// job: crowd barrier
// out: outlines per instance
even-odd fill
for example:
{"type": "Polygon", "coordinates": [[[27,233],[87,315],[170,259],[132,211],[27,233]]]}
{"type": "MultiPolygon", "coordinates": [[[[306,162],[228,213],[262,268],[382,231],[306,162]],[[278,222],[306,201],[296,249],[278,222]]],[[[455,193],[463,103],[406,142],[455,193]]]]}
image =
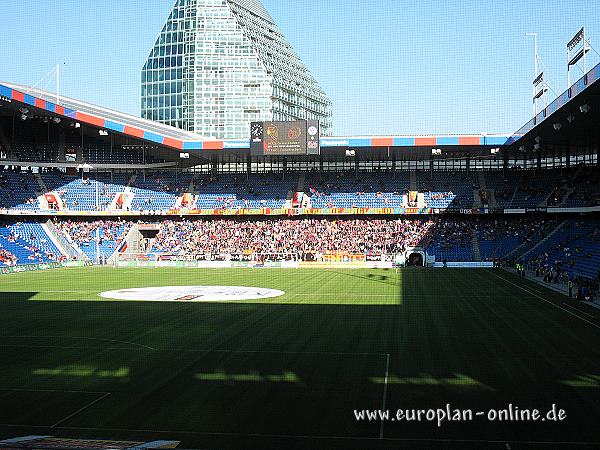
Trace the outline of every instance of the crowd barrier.
{"type": "Polygon", "coordinates": [[[356,261],[344,262],[334,261],[330,262],[284,261],[267,261],[259,263],[250,261],[172,261],[128,260],[119,260],[114,263],[114,267],[129,268],[178,268],[217,269],[240,268],[287,268],[291,269],[306,268],[310,268],[329,269],[333,268],[342,269],[391,269],[395,267],[391,261],[356,261]]]}
{"type": "Polygon", "coordinates": [[[22,265],[7,267],[0,267],[0,274],[10,274],[27,272],[34,271],[56,269],[66,267],[83,267],[87,265],[92,265],[88,262],[80,261],[71,261],[67,262],[55,262],[32,264],[22,265]]]}
{"type": "Polygon", "coordinates": [[[435,268],[441,268],[445,267],[452,268],[493,268],[495,263],[491,262],[449,262],[445,263],[441,262],[437,262],[433,264],[435,268]]]}

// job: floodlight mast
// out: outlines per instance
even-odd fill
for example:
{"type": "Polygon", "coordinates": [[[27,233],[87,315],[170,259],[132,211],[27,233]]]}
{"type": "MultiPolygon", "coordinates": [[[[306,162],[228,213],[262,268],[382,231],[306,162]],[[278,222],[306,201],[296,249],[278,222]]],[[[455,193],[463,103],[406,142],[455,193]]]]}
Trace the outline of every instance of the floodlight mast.
{"type": "Polygon", "coordinates": [[[567,68],[568,76],[568,82],[567,89],[571,88],[571,67],[579,67],[578,64],[581,59],[583,66],[583,74],[587,74],[587,69],[586,54],[592,49],[591,44],[586,38],[585,27],[582,27],[568,43],[567,45],[568,57],[568,64],[567,68]]]}
{"type": "Polygon", "coordinates": [[[60,105],[60,66],[61,65],[57,64],[56,69],[56,104],[59,105],[60,105]]]}
{"type": "Polygon", "coordinates": [[[534,70],[535,70],[532,90],[533,110],[534,117],[538,114],[537,104],[539,100],[542,100],[545,108],[547,104],[545,96],[548,90],[548,86],[544,78],[544,72],[541,71],[542,62],[539,56],[538,47],[538,33],[526,33],[526,36],[534,36],[534,70]]]}
{"type": "Polygon", "coordinates": [[[537,77],[539,73],[538,60],[538,33],[526,33],[526,36],[533,36],[534,38],[534,59],[535,77],[537,77]]]}

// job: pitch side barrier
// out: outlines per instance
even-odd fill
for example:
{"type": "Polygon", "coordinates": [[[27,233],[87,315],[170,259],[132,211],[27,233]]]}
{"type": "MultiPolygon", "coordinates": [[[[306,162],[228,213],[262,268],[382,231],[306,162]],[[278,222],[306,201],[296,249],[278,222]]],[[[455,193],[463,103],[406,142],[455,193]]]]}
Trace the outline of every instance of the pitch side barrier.
{"type": "Polygon", "coordinates": [[[142,268],[184,268],[195,269],[264,268],[344,268],[348,269],[377,268],[386,269],[406,267],[409,263],[411,255],[418,253],[422,256],[421,263],[427,267],[443,267],[482,268],[493,267],[493,262],[436,262],[434,256],[428,254],[421,248],[410,248],[403,254],[363,254],[343,252],[325,253],[291,253],[269,254],[246,253],[240,254],[209,254],[187,255],[159,254],[142,254],[128,253],[120,254],[113,262],[113,267],[142,268]]]}
{"type": "Polygon", "coordinates": [[[587,213],[600,212],[600,206],[568,208],[554,207],[539,207],[515,209],[489,208],[464,208],[460,209],[450,208],[445,209],[423,208],[312,208],[277,209],[266,208],[254,209],[222,209],[175,210],[111,211],[75,211],[33,210],[29,211],[8,209],[0,209],[0,215],[10,216],[79,217],[99,218],[104,217],[201,217],[238,217],[261,216],[294,217],[327,216],[406,216],[454,214],[471,215],[518,214],[539,213],[555,214],[572,213],[587,213]]]}
{"type": "Polygon", "coordinates": [[[159,254],[146,254],[124,253],[118,255],[113,261],[113,267],[183,268],[209,268],[213,269],[228,268],[293,268],[310,267],[314,268],[323,267],[329,268],[333,267],[348,268],[390,268],[394,267],[396,255],[376,255],[356,254],[343,252],[325,254],[315,253],[299,253],[261,254],[253,253],[231,254],[209,254],[187,255],[159,254]]]}
{"type": "MultiPolygon", "coordinates": [[[[126,261],[120,260],[115,263],[113,267],[124,268],[176,268],[199,269],[221,269],[242,268],[246,269],[275,268],[286,268],[290,269],[307,268],[317,268],[328,269],[332,268],[341,269],[389,269],[405,267],[405,265],[397,264],[391,261],[363,261],[359,262],[353,261],[344,262],[302,261],[268,261],[258,264],[250,262],[234,261],[150,261],[132,260],[126,261]]],[[[490,268],[494,267],[493,262],[447,262],[446,264],[438,262],[429,267],[438,268],[490,268]]]]}
{"type": "Polygon", "coordinates": [[[199,269],[229,269],[233,268],[250,269],[261,269],[280,268],[287,269],[310,268],[328,268],[361,269],[369,268],[376,269],[391,269],[395,267],[392,262],[317,262],[291,261],[267,261],[259,264],[250,262],[232,261],[146,261],[128,261],[118,260],[113,267],[124,268],[176,268],[199,269]]]}
{"type": "Polygon", "coordinates": [[[494,262],[450,262],[444,263],[440,262],[436,262],[432,267],[439,268],[494,268],[494,262]]]}
{"type": "Polygon", "coordinates": [[[55,262],[32,264],[19,265],[7,267],[0,267],[0,273],[1,275],[27,272],[43,270],[47,270],[63,268],[68,267],[82,267],[92,265],[89,261],[71,261],[67,262],[55,262]]]}

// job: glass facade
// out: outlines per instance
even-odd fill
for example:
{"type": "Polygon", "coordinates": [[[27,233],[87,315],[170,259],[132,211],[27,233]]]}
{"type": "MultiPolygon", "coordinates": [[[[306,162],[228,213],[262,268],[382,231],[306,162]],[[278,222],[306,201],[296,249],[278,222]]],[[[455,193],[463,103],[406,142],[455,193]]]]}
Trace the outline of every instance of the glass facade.
{"type": "Polygon", "coordinates": [[[141,105],[142,117],[164,123],[208,137],[235,139],[249,138],[249,123],[255,121],[307,119],[320,121],[322,135],[331,135],[332,121],[332,103],[281,33],[259,0],[177,0],[142,70],[141,77],[141,105]]]}

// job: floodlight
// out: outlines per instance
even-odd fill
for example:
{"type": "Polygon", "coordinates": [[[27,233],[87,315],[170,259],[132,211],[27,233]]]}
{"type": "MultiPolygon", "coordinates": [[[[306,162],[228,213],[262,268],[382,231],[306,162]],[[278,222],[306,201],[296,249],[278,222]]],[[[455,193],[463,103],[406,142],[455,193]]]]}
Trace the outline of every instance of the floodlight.
{"type": "Polygon", "coordinates": [[[583,104],[585,105],[580,106],[580,109],[581,113],[588,113],[590,109],[590,106],[587,104],[583,104]]]}
{"type": "Polygon", "coordinates": [[[571,115],[568,116],[567,119],[568,122],[571,123],[575,120],[575,116],[571,114],[571,115]]]}
{"type": "Polygon", "coordinates": [[[559,122],[555,123],[553,125],[554,130],[558,131],[562,128],[562,124],[559,122]]]}

